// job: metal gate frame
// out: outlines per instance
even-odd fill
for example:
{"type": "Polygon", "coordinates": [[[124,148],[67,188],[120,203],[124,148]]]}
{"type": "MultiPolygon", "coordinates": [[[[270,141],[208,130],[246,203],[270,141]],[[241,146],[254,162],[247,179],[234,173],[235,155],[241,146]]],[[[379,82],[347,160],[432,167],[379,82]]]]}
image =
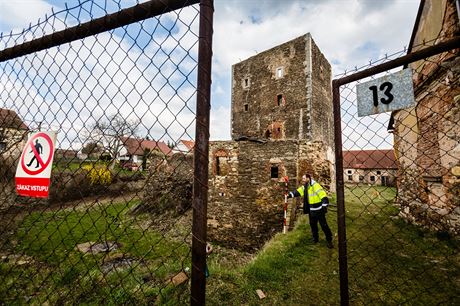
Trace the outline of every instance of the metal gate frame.
{"type": "Polygon", "coordinates": [[[200,3],[200,13],[198,41],[197,105],[196,118],[194,172],[192,207],[193,211],[192,238],[192,266],[191,289],[191,305],[205,305],[205,289],[206,281],[205,277],[207,226],[206,222],[207,214],[209,134],[211,77],[212,47],[213,21],[214,5],[213,0],[152,0],[145,2],[64,30],[53,33],[0,51],[0,62],[26,55],[115,29],[126,25],[170,12],[194,4],[200,3]]]}
{"type": "Polygon", "coordinates": [[[332,81],[333,99],[334,132],[335,148],[335,157],[336,163],[335,167],[336,175],[337,209],[338,237],[339,265],[340,287],[340,295],[341,305],[349,305],[348,271],[347,256],[347,244],[346,235],[345,212],[344,189],[343,168],[342,135],[341,116],[340,93],[340,86],[383,72],[427,58],[458,47],[460,44],[460,37],[455,37],[447,41],[421,50],[364,70],[332,81]]]}

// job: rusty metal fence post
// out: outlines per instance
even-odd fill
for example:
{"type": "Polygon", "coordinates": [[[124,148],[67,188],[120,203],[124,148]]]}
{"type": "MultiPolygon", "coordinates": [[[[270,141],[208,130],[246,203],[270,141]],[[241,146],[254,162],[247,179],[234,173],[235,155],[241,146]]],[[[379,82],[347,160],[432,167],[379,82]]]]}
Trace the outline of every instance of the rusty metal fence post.
{"type": "Polygon", "coordinates": [[[214,9],[213,0],[201,0],[200,5],[200,23],[199,38],[198,69],[197,98],[196,135],[194,162],[193,208],[192,247],[192,288],[191,305],[205,305],[205,290],[206,280],[205,276],[206,256],[206,244],[208,185],[209,130],[211,99],[210,95],[211,85],[212,34],[213,15],[214,9]]]}
{"type": "Polygon", "coordinates": [[[341,305],[349,305],[348,281],[346,233],[345,216],[344,188],[343,173],[342,136],[340,102],[340,84],[334,79],[332,83],[333,97],[334,129],[335,145],[335,153],[336,163],[335,167],[336,175],[337,212],[338,234],[339,266],[341,305]]]}
{"type": "Polygon", "coordinates": [[[348,264],[347,243],[345,215],[345,203],[344,180],[343,176],[344,170],[343,166],[342,133],[341,100],[340,91],[340,87],[347,84],[405,65],[445,52],[452,50],[460,46],[460,37],[457,36],[440,43],[400,57],[355,73],[333,80],[332,86],[333,96],[335,139],[336,175],[337,204],[338,208],[337,212],[338,228],[339,250],[340,286],[341,305],[349,305],[350,302],[348,272],[348,264]]]}
{"type": "Polygon", "coordinates": [[[0,284],[0,303],[60,304],[64,303],[153,304],[171,303],[205,305],[206,228],[207,224],[208,165],[213,18],[214,0],[150,0],[130,7],[118,0],[100,2],[79,0],[78,5],[58,11],[19,33],[0,35],[0,170],[0,284]],[[19,158],[17,154],[29,131],[59,129],[57,144],[60,155],[54,158],[49,199],[22,198],[14,192],[14,170],[19,158]],[[194,148],[183,149],[178,143],[196,140],[194,148]],[[119,131],[107,136],[110,129],[119,131]]]}

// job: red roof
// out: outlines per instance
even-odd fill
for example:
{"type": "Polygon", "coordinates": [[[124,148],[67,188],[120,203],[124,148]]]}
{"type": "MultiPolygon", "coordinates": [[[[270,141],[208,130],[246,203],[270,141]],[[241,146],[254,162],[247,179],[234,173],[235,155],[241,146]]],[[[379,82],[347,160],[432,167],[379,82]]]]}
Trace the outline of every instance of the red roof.
{"type": "Polygon", "coordinates": [[[364,169],[398,169],[395,159],[394,150],[353,150],[351,151],[343,151],[343,168],[364,169]]]}
{"type": "Polygon", "coordinates": [[[3,128],[8,128],[20,130],[28,130],[28,128],[23,121],[18,115],[15,111],[7,109],[0,108],[0,127],[3,128]]]}
{"type": "Polygon", "coordinates": [[[143,155],[145,149],[152,150],[157,150],[167,155],[172,155],[172,149],[168,147],[168,145],[161,141],[155,141],[143,139],[132,138],[126,137],[122,137],[121,139],[128,152],[129,155],[143,155]]]}
{"type": "Polygon", "coordinates": [[[188,149],[191,151],[194,147],[195,143],[194,141],[182,140],[180,140],[187,148],[188,149]]]}

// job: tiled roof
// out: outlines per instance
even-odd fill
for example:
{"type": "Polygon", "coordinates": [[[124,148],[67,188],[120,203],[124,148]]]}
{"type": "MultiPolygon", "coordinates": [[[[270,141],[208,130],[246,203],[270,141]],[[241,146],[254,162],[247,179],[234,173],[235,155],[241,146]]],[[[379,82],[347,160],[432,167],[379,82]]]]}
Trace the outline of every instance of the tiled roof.
{"type": "Polygon", "coordinates": [[[195,142],[191,140],[184,140],[182,139],[177,142],[175,148],[174,146],[174,151],[175,153],[179,153],[188,154],[193,152],[193,149],[195,145],[195,142]]]}
{"type": "Polygon", "coordinates": [[[28,130],[28,128],[23,121],[18,115],[15,111],[7,109],[1,108],[0,109],[0,127],[3,128],[8,128],[20,130],[28,130]]]}
{"type": "Polygon", "coordinates": [[[183,140],[179,140],[190,150],[192,150],[194,148],[195,142],[193,141],[183,140]]]}
{"type": "Polygon", "coordinates": [[[143,139],[123,137],[121,139],[128,152],[129,155],[143,155],[145,149],[152,150],[157,150],[161,151],[164,155],[172,155],[172,150],[168,146],[168,145],[161,141],[155,141],[143,139]]]}
{"type": "Polygon", "coordinates": [[[343,168],[364,169],[398,169],[395,159],[394,150],[353,150],[351,151],[343,151],[343,168]]]}

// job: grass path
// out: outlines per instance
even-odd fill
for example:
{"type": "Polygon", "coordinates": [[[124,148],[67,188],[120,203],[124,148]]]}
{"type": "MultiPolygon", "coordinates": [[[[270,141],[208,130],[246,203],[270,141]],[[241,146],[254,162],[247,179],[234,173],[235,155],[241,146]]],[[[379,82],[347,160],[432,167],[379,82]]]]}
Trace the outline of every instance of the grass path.
{"type": "MultiPolygon", "coordinates": [[[[134,304],[187,305],[190,297],[188,285],[170,286],[168,279],[190,266],[191,257],[188,236],[170,235],[151,226],[155,221],[146,215],[134,217],[128,213],[138,201],[121,198],[119,202],[112,200],[86,203],[71,209],[36,211],[26,215],[16,230],[3,237],[0,266],[0,304],[85,304],[89,305],[112,304],[134,304]],[[76,249],[77,245],[90,242],[116,242],[120,247],[112,252],[84,254],[76,249]],[[116,268],[107,271],[108,262],[116,268]]],[[[451,239],[440,239],[434,234],[405,223],[397,217],[399,211],[393,204],[395,189],[358,186],[346,189],[346,215],[350,300],[352,305],[435,305],[460,305],[460,289],[459,242],[451,239]]],[[[216,246],[208,259],[210,276],[207,280],[207,305],[336,305],[340,304],[336,214],[331,208],[326,218],[335,236],[335,248],[331,250],[325,247],[324,234],[320,231],[320,243],[314,245],[310,240],[310,230],[307,216],[300,216],[294,229],[286,234],[277,234],[258,254],[249,254],[216,246]],[[267,297],[261,301],[255,292],[261,289],[267,297]]]]}
{"type": "MultiPolygon", "coordinates": [[[[397,218],[398,210],[393,204],[396,191],[392,188],[359,186],[346,189],[346,215],[350,301],[352,305],[460,305],[460,271],[459,242],[454,240],[439,240],[434,233],[426,232],[397,218]]],[[[307,218],[301,215],[294,230],[285,235],[277,234],[251,262],[237,268],[219,263],[218,259],[210,258],[211,276],[208,280],[207,291],[207,305],[303,305],[336,305],[340,304],[337,240],[335,240],[336,249],[330,250],[326,248],[324,240],[315,246],[308,240],[311,236],[307,218]],[[261,289],[267,296],[261,301],[256,294],[256,289],[261,289]]],[[[333,233],[337,233],[335,212],[330,211],[327,217],[333,233]]]]}

